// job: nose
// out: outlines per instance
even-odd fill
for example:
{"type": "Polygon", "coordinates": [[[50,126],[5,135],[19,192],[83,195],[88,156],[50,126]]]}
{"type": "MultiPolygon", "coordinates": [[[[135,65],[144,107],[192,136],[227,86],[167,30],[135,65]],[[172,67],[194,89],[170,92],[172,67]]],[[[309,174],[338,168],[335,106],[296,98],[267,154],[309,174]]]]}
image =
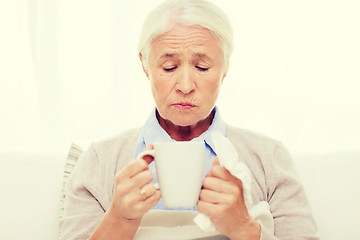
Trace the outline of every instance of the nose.
{"type": "Polygon", "coordinates": [[[178,93],[179,92],[180,92],[184,94],[189,94],[195,91],[196,87],[195,79],[189,67],[183,67],[180,75],[177,81],[176,89],[178,93]]]}

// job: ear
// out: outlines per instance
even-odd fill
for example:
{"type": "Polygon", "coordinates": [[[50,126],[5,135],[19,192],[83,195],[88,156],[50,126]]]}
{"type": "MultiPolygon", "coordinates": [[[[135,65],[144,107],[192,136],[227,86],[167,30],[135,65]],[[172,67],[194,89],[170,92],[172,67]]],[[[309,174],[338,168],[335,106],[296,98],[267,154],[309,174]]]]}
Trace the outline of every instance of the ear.
{"type": "Polygon", "coordinates": [[[227,73],[224,73],[224,74],[221,80],[221,85],[223,83],[224,79],[227,75],[227,73]]]}
{"type": "Polygon", "coordinates": [[[221,77],[220,75],[220,80],[221,86],[223,84],[224,80],[227,75],[226,71],[224,74],[223,72],[221,77]]]}
{"type": "Polygon", "coordinates": [[[146,70],[144,61],[141,53],[139,53],[139,56],[138,54],[140,61],[141,61],[143,70],[147,77],[148,79],[149,77],[147,70],[146,70]]]}

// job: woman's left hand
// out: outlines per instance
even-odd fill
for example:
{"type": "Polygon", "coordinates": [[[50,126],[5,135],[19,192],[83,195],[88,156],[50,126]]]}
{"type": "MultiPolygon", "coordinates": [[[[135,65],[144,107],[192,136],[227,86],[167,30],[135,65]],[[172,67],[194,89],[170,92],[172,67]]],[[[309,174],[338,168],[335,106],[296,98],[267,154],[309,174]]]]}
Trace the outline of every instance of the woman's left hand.
{"type": "Polygon", "coordinates": [[[197,207],[200,212],[210,217],[217,230],[231,239],[260,239],[260,226],[249,214],[245,204],[242,182],[241,180],[234,176],[224,167],[220,165],[217,156],[214,160],[212,168],[207,174],[204,180],[202,189],[200,193],[200,199],[197,204],[197,207]]]}

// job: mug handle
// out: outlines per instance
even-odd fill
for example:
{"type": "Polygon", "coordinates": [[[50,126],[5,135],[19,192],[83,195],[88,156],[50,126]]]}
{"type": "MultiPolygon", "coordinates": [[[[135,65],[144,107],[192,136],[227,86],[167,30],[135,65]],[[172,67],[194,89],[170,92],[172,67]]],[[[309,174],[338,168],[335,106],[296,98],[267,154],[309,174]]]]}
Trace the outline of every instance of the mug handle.
{"type": "MultiPolygon", "coordinates": [[[[155,150],[153,149],[151,150],[146,150],[138,154],[137,159],[142,158],[143,158],[143,157],[148,155],[154,157],[155,159],[155,150]]],[[[154,183],[155,188],[158,190],[160,189],[159,184],[160,183],[154,183]]]]}
{"type": "Polygon", "coordinates": [[[149,150],[146,150],[138,154],[137,159],[142,158],[143,158],[143,157],[148,155],[153,157],[154,159],[155,157],[155,150],[153,149],[149,150]]]}

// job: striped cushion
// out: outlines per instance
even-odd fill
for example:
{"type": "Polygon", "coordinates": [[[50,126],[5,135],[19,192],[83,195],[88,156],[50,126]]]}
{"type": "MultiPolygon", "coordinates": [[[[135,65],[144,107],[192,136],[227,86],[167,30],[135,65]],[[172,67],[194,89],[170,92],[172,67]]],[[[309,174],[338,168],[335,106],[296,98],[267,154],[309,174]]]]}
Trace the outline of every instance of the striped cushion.
{"type": "Polygon", "coordinates": [[[73,143],[72,144],[69,150],[67,158],[65,162],[63,177],[62,194],[61,193],[60,206],[60,211],[59,218],[61,219],[63,218],[64,210],[64,204],[66,195],[65,191],[66,189],[66,185],[71,174],[79,158],[83,151],[79,146],[73,143]]]}

